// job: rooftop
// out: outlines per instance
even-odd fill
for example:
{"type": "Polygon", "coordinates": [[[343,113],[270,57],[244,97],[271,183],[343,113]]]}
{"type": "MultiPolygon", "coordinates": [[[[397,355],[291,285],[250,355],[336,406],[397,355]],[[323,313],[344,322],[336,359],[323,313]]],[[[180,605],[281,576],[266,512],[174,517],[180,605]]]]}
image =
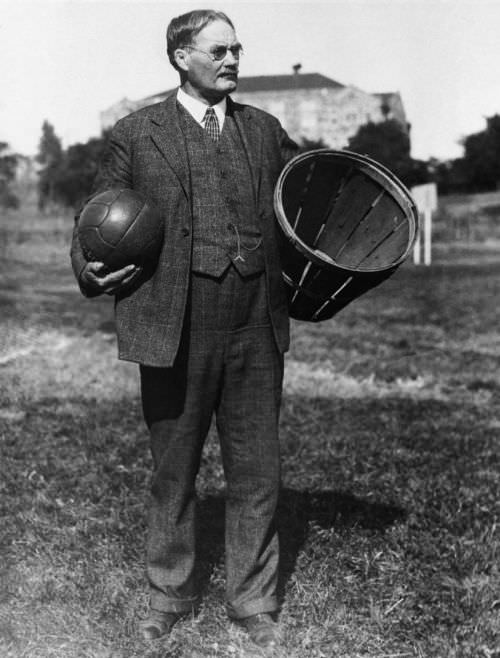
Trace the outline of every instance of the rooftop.
{"type": "MultiPolygon", "coordinates": [[[[237,93],[272,91],[283,91],[301,89],[342,88],[346,86],[319,73],[291,73],[293,74],[273,75],[267,75],[240,77],[238,81],[237,93]]],[[[148,97],[151,99],[165,98],[173,91],[173,89],[148,97]]]]}
{"type": "Polygon", "coordinates": [[[273,75],[258,76],[240,77],[237,91],[241,93],[247,92],[268,91],[283,91],[297,89],[339,88],[345,86],[319,73],[309,73],[305,74],[293,73],[295,74],[273,75]]]}

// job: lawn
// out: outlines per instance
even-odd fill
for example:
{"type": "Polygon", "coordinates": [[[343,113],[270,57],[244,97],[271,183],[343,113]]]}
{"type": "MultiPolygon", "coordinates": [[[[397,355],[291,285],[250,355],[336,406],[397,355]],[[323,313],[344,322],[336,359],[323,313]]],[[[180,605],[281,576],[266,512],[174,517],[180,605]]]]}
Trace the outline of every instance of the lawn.
{"type": "MultiPolygon", "coordinates": [[[[331,320],[320,324],[293,323],[291,352],[287,355],[282,419],[283,487],[279,519],[282,548],[280,625],[285,636],[282,658],[500,657],[500,475],[499,460],[500,409],[499,244],[437,244],[431,267],[404,264],[391,279],[351,304],[331,320]]],[[[224,485],[215,433],[209,435],[199,478],[201,607],[197,615],[179,623],[169,638],[146,644],[137,638],[136,623],[148,608],[143,559],[145,520],[151,462],[138,396],[137,366],[117,361],[111,299],[84,300],[70,273],[68,251],[71,228],[70,214],[39,217],[32,206],[0,216],[0,467],[1,471],[0,570],[0,658],[233,658],[255,655],[241,630],[227,623],[224,610],[223,521],[224,485]]]]}

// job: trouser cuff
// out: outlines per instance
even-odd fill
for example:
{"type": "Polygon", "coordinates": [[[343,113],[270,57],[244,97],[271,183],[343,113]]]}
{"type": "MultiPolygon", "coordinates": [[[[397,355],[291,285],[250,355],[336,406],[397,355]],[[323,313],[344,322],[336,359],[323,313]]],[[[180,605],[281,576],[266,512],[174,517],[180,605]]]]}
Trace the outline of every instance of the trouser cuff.
{"type": "Polygon", "coordinates": [[[168,598],[161,594],[157,593],[152,593],[150,597],[150,608],[162,612],[169,612],[182,614],[195,612],[198,604],[198,598],[196,597],[186,599],[168,598]]]}
{"type": "Polygon", "coordinates": [[[237,605],[233,605],[229,603],[226,606],[228,616],[233,619],[241,619],[258,614],[265,613],[272,613],[278,611],[278,602],[276,597],[268,597],[266,598],[258,599],[237,605]]]}

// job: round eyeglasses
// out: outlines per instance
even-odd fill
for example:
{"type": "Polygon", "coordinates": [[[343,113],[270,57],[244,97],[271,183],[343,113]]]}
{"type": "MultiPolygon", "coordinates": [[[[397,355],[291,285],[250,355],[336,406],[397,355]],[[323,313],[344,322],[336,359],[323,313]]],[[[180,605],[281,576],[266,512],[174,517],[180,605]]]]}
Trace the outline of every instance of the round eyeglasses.
{"type": "Polygon", "coordinates": [[[226,56],[228,51],[230,52],[234,59],[239,60],[243,53],[243,47],[239,44],[229,47],[221,45],[219,46],[215,46],[212,50],[208,52],[190,45],[184,46],[185,49],[196,50],[194,51],[200,52],[206,55],[213,61],[222,61],[226,56]]]}

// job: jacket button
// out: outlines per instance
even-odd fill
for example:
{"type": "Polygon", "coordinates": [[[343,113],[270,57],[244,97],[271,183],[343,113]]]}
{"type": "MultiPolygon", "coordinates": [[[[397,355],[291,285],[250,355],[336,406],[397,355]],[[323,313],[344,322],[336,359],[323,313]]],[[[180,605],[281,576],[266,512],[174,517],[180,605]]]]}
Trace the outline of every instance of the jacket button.
{"type": "Polygon", "coordinates": [[[186,237],[189,236],[190,232],[188,228],[186,227],[185,226],[182,230],[182,235],[186,237]]]}

